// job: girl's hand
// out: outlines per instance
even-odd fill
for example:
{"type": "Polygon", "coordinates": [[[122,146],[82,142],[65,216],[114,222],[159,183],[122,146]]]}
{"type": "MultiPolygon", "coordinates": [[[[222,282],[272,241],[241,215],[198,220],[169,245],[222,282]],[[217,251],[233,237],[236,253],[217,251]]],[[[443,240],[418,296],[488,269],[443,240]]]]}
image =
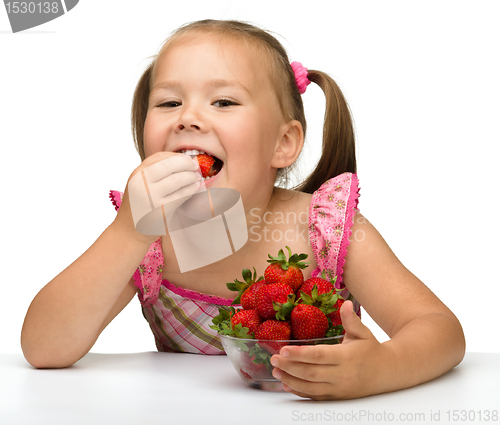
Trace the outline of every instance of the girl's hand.
{"type": "Polygon", "coordinates": [[[391,354],[383,344],[379,343],[368,328],[364,326],[359,318],[353,310],[352,301],[346,301],[342,306],[340,312],[345,332],[343,344],[333,345],[301,346],[287,346],[282,348],[279,355],[272,356],[271,362],[275,367],[273,374],[276,378],[282,381],[286,390],[301,397],[310,398],[314,400],[325,400],[357,398],[383,391],[383,383],[386,370],[382,365],[390,365],[391,359],[391,354]]]}
{"type": "Polygon", "coordinates": [[[134,211],[151,211],[150,201],[144,185],[142,176],[138,174],[143,171],[148,185],[150,198],[154,206],[164,206],[165,215],[169,216],[184,202],[197,191],[200,185],[201,175],[198,163],[187,155],[178,153],[161,151],[148,157],[133,171],[128,180],[121,206],[115,219],[113,225],[135,238],[149,245],[160,237],[161,233],[151,235],[142,233],[136,230],[134,222],[130,201],[132,197],[134,211]]]}

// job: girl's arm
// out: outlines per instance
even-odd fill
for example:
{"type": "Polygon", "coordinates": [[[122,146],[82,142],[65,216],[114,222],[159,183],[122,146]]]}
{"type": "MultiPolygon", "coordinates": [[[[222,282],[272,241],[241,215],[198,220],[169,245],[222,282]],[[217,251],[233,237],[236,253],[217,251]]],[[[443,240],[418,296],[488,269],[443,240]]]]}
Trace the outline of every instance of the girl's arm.
{"type": "Polygon", "coordinates": [[[64,367],[71,365],[80,359],[89,351],[104,328],[128,303],[136,292],[131,277],[151,246],[161,235],[146,235],[138,232],[135,228],[129,200],[129,183],[134,176],[149,167],[156,187],[156,203],[160,202],[176,209],[180,201],[195,193],[201,176],[198,164],[187,155],[164,151],[149,156],[132,173],[127,184],[120,208],[114,221],[85,253],[44,287],[35,297],[28,310],[22,330],[21,343],[24,355],[33,366],[41,368],[64,367]]]}
{"type": "Polygon", "coordinates": [[[100,236],[88,250],[44,287],[36,296],[29,307],[24,323],[21,336],[21,345],[26,360],[36,368],[54,368],[70,366],[84,356],[91,348],[104,328],[130,301],[136,292],[131,277],[149,249],[149,242],[127,237],[125,232],[120,231],[120,225],[115,220],[100,236]]]}
{"type": "Polygon", "coordinates": [[[340,312],[346,331],[344,343],[336,346],[298,347],[286,347],[273,359],[278,368],[277,373],[294,394],[315,399],[353,398],[411,387],[439,376],[460,363],[465,353],[465,339],[460,323],[454,315],[422,282],[402,265],[379,233],[359,212],[354,219],[353,232],[358,237],[350,242],[343,275],[346,286],[368,313],[392,339],[380,344],[352,311],[352,303],[345,302],[340,312]]]}

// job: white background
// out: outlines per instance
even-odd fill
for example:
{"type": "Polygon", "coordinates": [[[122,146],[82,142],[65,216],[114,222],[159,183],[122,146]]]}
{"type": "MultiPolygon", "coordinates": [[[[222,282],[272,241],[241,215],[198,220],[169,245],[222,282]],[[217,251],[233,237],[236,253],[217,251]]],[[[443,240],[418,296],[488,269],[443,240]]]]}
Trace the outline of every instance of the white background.
{"type": "MultiPolygon", "coordinates": [[[[500,73],[498,11],[496,1],[315,1],[180,1],[143,0],[134,2],[83,0],[68,14],[47,24],[12,35],[6,13],[0,7],[0,39],[1,243],[0,352],[21,352],[19,340],[24,316],[33,297],[47,283],[82,254],[111,222],[116,214],[108,198],[109,189],[122,190],[132,170],[140,164],[133,146],[129,120],[132,94],[139,77],[168,34],[183,23],[204,18],[248,20],[279,34],[292,59],[310,68],[326,71],[338,82],[351,107],[356,125],[358,172],[361,187],[360,210],[373,223],[405,266],[434,291],[456,314],[464,327],[469,351],[499,352],[497,300],[499,295],[498,258],[498,168],[500,73]]],[[[136,298],[102,334],[92,352],[130,352],[155,350],[152,334],[142,315],[136,298]]],[[[310,172],[319,157],[324,99],[318,87],[311,85],[303,98],[310,124],[302,172],[310,172]]],[[[387,338],[365,314],[364,319],[380,340],[387,338]]]]}

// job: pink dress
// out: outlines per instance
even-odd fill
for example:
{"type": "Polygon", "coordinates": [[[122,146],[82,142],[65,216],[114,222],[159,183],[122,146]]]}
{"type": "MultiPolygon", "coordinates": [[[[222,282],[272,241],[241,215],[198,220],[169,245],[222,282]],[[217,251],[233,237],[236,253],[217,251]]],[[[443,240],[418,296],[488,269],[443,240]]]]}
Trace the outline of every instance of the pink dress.
{"type": "MultiPolygon", "coordinates": [[[[200,354],[225,354],[215,331],[209,327],[212,323],[212,318],[218,314],[218,307],[230,307],[232,300],[177,287],[163,278],[163,267],[164,261],[160,238],[152,244],[147,254],[132,277],[137,287],[144,317],[148,322],[153,333],[158,351],[167,352],[186,352],[200,354]]],[[[312,248],[318,267],[312,272],[311,277],[320,276],[323,270],[337,277],[336,287],[343,290],[342,295],[346,298],[349,294],[343,283],[342,275],[354,217],[357,211],[359,192],[358,179],[356,174],[346,172],[327,181],[312,195],[309,215],[309,235],[312,248]]],[[[123,194],[117,191],[110,191],[110,197],[117,211],[120,207],[123,194]]],[[[355,301],[355,307],[359,315],[359,306],[355,301]]]]}

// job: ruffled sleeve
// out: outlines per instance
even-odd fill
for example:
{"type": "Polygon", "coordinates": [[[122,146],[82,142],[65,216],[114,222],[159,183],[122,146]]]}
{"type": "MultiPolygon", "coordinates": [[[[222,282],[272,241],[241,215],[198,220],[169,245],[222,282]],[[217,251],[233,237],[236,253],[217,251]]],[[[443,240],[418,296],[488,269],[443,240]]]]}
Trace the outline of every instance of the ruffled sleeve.
{"type": "Polygon", "coordinates": [[[116,211],[118,211],[121,205],[123,196],[123,193],[118,191],[112,190],[110,190],[109,197],[114,206],[116,211]]]}
{"type": "MultiPolygon", "coordinates": [[[[354,216],[358,210],[359,186],[357,174],[346,172],[327,181],[312,195],[309,219],[309,234],[312,248],[318,267],[312,272],[311,277],[321,276],[323,270],[327,275],[337,276],[336,285],[337,289],[344,289],[343,296],[347,296],[348,292],[343,282],[343,269],[352,230],[354,216]]],[[[359,314],[359,306],[355,303],[356,310],[359,314]]]]}
{"type": "MultiPolygon", "coordinates": [[[[157,301],[163,277],[163,270],[164,260],[161,243],[161,237],[150,246],[146,255],[139,266],[134,273],[133,278],[135,284],[139,290],[138,295],[140,301],[143,306],[150,306],[157,301]]],[[[123,197],[123,193],[118,191],[110,190],[109,197],[114,206],[116,211],[119,211],[123,197]]]]}

